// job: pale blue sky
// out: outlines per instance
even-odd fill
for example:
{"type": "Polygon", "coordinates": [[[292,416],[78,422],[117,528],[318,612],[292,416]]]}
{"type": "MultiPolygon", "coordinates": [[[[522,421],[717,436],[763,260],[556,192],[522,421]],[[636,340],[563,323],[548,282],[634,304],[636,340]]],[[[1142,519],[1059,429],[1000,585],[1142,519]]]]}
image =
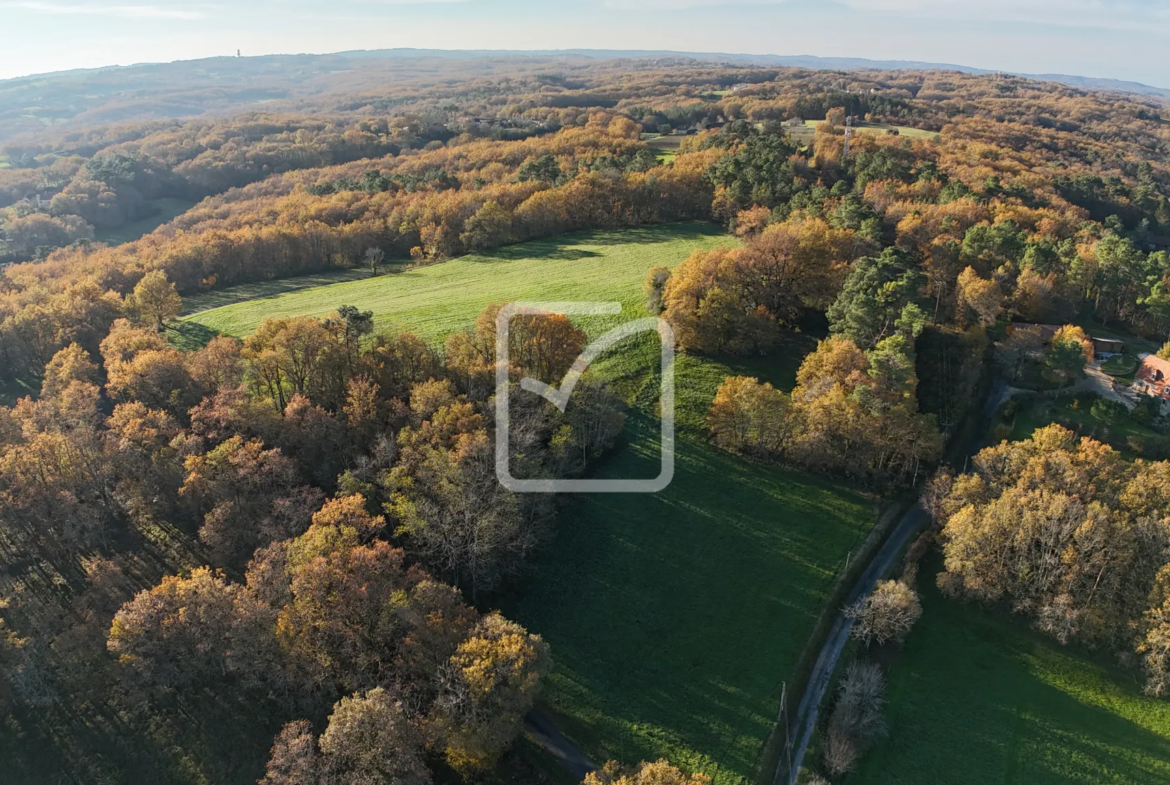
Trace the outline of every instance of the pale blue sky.
{"type": "Polygon", "coordinates": [[[1170,88],[1170,0],[539,0],[329,0],[0,0],[0,78],[72,68],[186,59],[243,52],[248,55],[404,47],[459,49],[544,49],[567,48],[649,49],[794,55],[803,54],[934,61],[1028,73],[1063,73],[1134,80],[1170,88]]]}

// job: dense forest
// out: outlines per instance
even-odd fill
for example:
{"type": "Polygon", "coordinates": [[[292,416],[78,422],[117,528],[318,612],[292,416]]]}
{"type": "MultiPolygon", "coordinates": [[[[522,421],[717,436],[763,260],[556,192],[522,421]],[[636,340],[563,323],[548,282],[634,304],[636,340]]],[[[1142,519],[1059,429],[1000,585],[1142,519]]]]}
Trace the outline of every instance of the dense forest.
{"type": "MultiPolygon", "coordinates": [[[[712,441],[724,449],[844,479],[880,496],[927,478],[974,401],[987,358],[997,356],[1007,374],[1029,365],[1054,389],[1078,379],[1094,352],[1075,322],[1086,320],[1158,342],[1170,339],[1170,107],[1151,99],[1092,92],[1019,78],[939,72],[822,72],[678,63],[523,59],[443,66],[405,60],[397,82],[375,69],[241,113],[129,122],[79,115],[59,130],[10,130],[0,177],[0,382],[39,385],[39,392],[0,408],[0,538],[10,589],[1,606],[2,711],[27,734],[42,737],[76,725],[126,729],[112,760],[70,764],[104,783],[134,767],[144,782],[184,782],[195,768],[224,782],[309,783],[472,781],[497,769],[557,652],[491,607],[556,525],[554,499],[507,492],[494,480],[494,309],[438,347],[399,331],[374,331],[372,314],[343,305],[329,318],[270,319],[244,341],[222,336],[184,353],[166,340],[185,296],[235,285],[341,268],[418,265],[568,231],[696,220],[720,222],[742,242],[646,273],[647,307],[669,321],[684,352],[759,357],[813,318],[829,333],[803,361],[791,392],[741,375],[723,381],[707,418],[712,441]],[[93,233],[149,218],[166,197],[198,203],[139,239],[119,244],[96,242],[93,233]],[[1046,343],[998,331],[1006,320],[1071,325],[1046,343]]],[[[1056,430],[979,454],[973,473],[934,481],[949,592],[986,601],[1008,600],[1052,635],[1136,653],[1156,694],[1169,684],[1166,508],[1134,490],[1152,484],[1164,498],[1166,463],[1134,463],[1056,430]],[[1008,542],[997,527],[1014,516],[1044,518],[1008,542]],[[1045,448],[1060,477],[1028,485],[1045,448]],[[1006,558],[1022,565],[1028,580],[1002,574],[1006,558]]],[[[618,439],[625,406],[601,381],[587,380],[563,420],[526,399],[513,401],[513,461],[530,477],[580,476],[618,439]]],[[[558,380],[587,343],[584,331],[552,314],[513,327],[512,372],[558,380]]],[[[628,774],[606,768],[590,782],[675,782],[655,763],[628,774]]]]}

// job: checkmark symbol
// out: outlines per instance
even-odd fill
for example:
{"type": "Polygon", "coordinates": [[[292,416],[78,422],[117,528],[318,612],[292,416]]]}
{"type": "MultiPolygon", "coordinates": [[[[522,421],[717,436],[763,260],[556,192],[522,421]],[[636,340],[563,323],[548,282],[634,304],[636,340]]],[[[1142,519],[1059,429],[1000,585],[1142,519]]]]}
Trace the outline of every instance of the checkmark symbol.
{"type": "Polygon", "coordinates": [[[631,321],[612,329],[590,344],[585,349],[576,359],[563,378],[559,387],[554,387],[546,383],[530,377],[523,378],[520,382],[521,388],[543,397],[564,413],[567,407],[570,397],[581,377],[598,356],[620,341],[628,337],[650,331],[658,332],[660,323],[659,319],[652,317],[631,321]]]}
{"type": "Polygon", "coordinates": [[[666,320],[652,317],[631,321],[610,330],[588,346],[573,362],[558,387],[530,377],[520,379],[520,389],[537,394],[554,405],[563,414],[581,377],[601,354],[625,338],[646,332],[656,332],[660,339],[660,430],[661,462],[659,476],[650,479],[594,478],[544,478],[526,479],[514,477],[511,472],[510,427],[510,403],[514,369],[509,360],[510,321],[515,315],[539,316],[551,313],[579,316],[618,316],[623,312],[620,302],[519,302],[503,305],[496,316],[496,384],[495,407],[496,433],[495,446],[497,479],[508,490],[517,493],[656,493],[667,487],[673,479],[675,462],[674,397],[674,334],[666,320]]]}

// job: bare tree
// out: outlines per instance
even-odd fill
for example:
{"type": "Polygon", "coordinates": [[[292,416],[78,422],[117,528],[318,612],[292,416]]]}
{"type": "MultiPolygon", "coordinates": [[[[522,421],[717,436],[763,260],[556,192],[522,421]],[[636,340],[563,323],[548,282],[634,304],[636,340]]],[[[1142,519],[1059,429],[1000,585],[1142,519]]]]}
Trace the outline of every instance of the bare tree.
{"type": "Polygon", "coordinates": [[[875,641],[880,645],[893,641],[903,642],[922,613],[921,603],[916,592],[902,581],[879,581],[872,593],[845,609],[845,615],[854,619],[853,636],[869,646],[875,641]]]}
{"type": "Polygon", "coordinates": [[[849,665],[838,689],[837,699],[830,718],[824,751],[824,762],[831,775],[838,776],[852,770],[866,748],[886,733],[886,727],[882,712],[884,705],[885,682],[880,668],[875,662],[857,661],[849,665]]]}
{"type": "Polygon", "coordinates": [[[363,256],[364,263],[370,268],[372,275],[376,276],[378,271],[378,265],[381,264],[385,257],[385,253],[381,248],[371,247],[366,250],[363,256]]]}

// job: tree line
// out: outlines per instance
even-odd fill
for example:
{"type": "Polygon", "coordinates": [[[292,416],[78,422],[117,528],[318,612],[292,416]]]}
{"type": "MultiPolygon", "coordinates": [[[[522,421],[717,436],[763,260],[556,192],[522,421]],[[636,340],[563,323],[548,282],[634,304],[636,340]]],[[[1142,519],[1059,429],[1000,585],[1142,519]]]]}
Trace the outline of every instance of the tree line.
{"type": "MultiPolygon", "coordinates": [[[[517,734],[551,661],[546,643],[498,613],[476,610],[494,589],[523,569],[525,558],[547,533],[555,511],[550,497],[511,494],[496,481],[494,463],[495,307],[489,308],[469,331],[452,335],[442,356],[411,333],[373,333],[372,314],[345,306],[327,320],[298,317],[265,321],[246,341],[220,337],[186,355],[171,347],[159,329],[182,307],[174,286],[158,271],[140,280],[99,345],[97,359],[72,342],[48,361],[40,395],[0,410],[0,528],[10,564],[35,563],[60,589],[17,592],[6,600],[0,657],[6,668],[5,708],[41,710],[86,700],[96,721],[125,723],[139,734],[178,713],[201,717],[211,702],[247,702],[253,712],[287,723],[274,742],[265,783],[359,782],[392,770],[405,781],[428,782],[435,765],[473,776],[494,766],[517,734]]],[[[578,475],[614,442],[624,423],[622,405],[601,386],[587,378],[565,416],[527,395],[512,403],[513,470],[530,477],[578,475]]],[[[585,346],[586,336],[561,315],[514,319],[510,353],[515,373],[557,379],[585,346]]]]}

